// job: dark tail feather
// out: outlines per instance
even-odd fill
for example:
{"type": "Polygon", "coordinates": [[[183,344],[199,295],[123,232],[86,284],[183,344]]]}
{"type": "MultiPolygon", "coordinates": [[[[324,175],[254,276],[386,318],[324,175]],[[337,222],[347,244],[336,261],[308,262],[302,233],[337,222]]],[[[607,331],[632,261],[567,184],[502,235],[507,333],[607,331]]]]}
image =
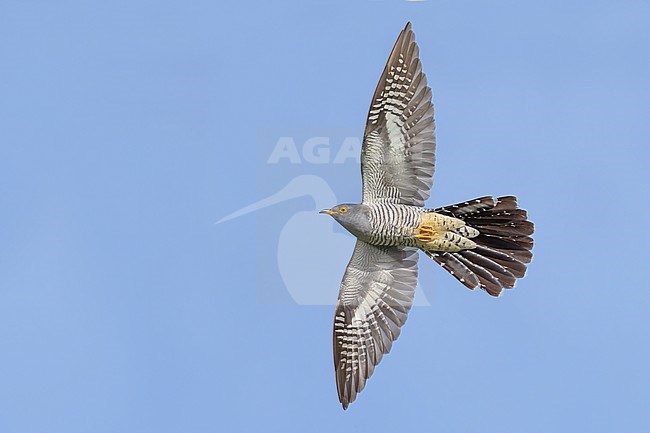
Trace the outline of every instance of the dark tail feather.
{"type": "Polygon", "coordinates": [[[511,288],[515,286],[517,278],[524,277],[526,270],[526,264],[532,260],[533,239],[529,236],[534,232],[534,224],[527,220],[527,211],[517,208],[517,199],[513,196],[495,198],[488,196],[466,202],[435,209],[434,212],[462,219],[470,226],[478,230],[480,234],[472,240],[478,244],[476,248],[453,253],[431,251],[426,253],[466,286],[472,289],[480,286],[491,295],[498,296],[504,288],[511,288]]]}
{"type": "Polygon", "coordinates": [[[425,251],[426,254],[439,264],[468,288],[472,290],[479,286],[480,282],[477,275],[474,274],[464,263],[460,261],[458,257],[450,253],[433,251],[425,251]]]}

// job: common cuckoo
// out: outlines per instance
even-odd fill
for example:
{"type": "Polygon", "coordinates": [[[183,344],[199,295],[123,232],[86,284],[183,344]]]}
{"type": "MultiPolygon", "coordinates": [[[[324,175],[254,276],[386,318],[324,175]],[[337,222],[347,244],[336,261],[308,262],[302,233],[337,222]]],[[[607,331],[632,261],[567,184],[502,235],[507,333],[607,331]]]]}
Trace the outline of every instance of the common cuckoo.
{"type": "Polygon", "coordinates": [[[355,399],[378,364],[398,337],[412,305],[417,279],[418,250],[422,251],[470,289],[480,288],[493,296],[499,296],[503,290],[515,287],[516,279],[523,277],[532,255],[534,225],[527,218],[526,210],[518,208],[515,196],[496,197],[488,196],[432,210],[424,206],[429,196],[435,164],[434,108],[431,100],[432,94],[421,66],[413,31],[409,22],[397,39],[374,93],[368,115],[361,152],[362,204],[341,204],[321,212],[330,215],[357,238],[355,248],[342,280],[334,318],[333,341],[335,373],[339,399],[344,409],[355,399]]]}

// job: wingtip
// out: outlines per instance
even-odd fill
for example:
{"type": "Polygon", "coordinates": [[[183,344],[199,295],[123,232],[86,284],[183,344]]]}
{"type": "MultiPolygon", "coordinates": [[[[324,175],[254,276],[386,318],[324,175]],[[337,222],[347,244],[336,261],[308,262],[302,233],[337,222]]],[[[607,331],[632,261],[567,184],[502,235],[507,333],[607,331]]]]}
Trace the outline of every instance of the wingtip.
{"type": "Polygon", "coordinates": [[[410,21],[408,21],[404,29],[406,30],[404,31],[407,31],[411,29],[412,27],[412,25],[410,21]]]}

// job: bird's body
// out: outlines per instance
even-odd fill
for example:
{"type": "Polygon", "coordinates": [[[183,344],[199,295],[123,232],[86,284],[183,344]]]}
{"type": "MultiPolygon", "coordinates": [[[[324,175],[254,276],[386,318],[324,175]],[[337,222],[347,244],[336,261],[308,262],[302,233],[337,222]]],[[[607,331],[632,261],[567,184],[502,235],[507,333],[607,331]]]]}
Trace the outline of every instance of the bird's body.
{"type": "Polygon", "coordinates": [[[435,211],[416,206],[390,203],[374,203],[367,205],[362,204],[358,205],[350,204],[342,205],[353,217],[349,219],[340,219],[341,224],[359,239],[372,245],[381,246],[400,246],[417,247],[424,251],[455,252],[475,247],[474,242],[470,239],[479,235],[478,231],[466,225],[463,220],[435,212],[435,211]]]}
{"type": "Polygon", "coordinates": [[[423,205],[429,196],[435,164],[434,112],[429,88],[418,55],[418,48],[409,22],[399,36],[380,79],[369,110],[362,150],[361,162],[363,197],[361,204],[343,204],[321,211],[330,215],[358,239],[341,284],[335,315],[333,336],[335,373],[339,399],[344,409],[356,398],[384,354],[388,353],[399,334],[412,304],[417,278],[418,250],[423,251],[469,289],[481,288],[493,296],[499,296],[503,290],[514,287],[517,278],[522,278],[531,259],[533,224],[528,220],[526,211],[518,208],[516,197],[511,196],[497,197],[487,196],[441,208],[428,209],[423,205]]]}

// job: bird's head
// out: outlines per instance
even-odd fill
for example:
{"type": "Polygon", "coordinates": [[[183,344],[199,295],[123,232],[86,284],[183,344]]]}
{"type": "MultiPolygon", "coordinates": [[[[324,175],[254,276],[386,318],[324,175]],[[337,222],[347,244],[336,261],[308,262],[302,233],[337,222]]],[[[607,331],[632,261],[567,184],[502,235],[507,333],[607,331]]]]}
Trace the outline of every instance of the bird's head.
{"type": "Polygon", "coordinates": [[[320,211],[321,214],[327,214],[333,217],[336,221],[353,234],[358,237],[362,237],[365,234],[369,234],[370,227],[368,219],[368,213],[367,206],[360,204],[340,204],[331,208],[320,211]]]}

